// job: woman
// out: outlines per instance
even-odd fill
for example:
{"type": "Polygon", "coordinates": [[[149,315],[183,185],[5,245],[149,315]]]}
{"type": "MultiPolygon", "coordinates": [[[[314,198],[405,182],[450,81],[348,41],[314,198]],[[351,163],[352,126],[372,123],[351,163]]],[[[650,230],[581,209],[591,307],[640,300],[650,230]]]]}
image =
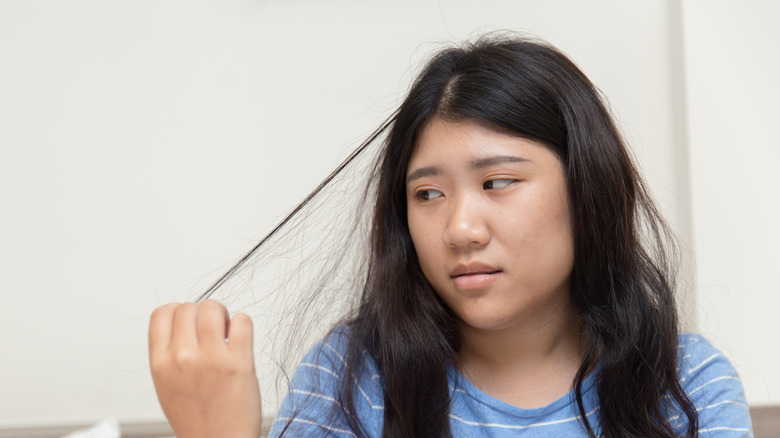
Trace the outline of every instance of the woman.
{"type": "MultiPolygon", "coordinates": [[[[461,437],[558,436],[653,437],[711,435],[735,436],[750,435],[750,421],[740,381],[730,363],[700,336],[679,334],[674,299],[674,260],[669,231],[649,197],[596,88],[562,53],[543,43],[519,39],[486,38],[472,44],[443,51],[431,60],[392,119],[378,170],[369,266],[356,316],[334,330],[304,358],[290,384],[290,391],[274,424],[271,436],[461,437]]],[[[196,305],[169,305],[156,310],[150,325],[150,353],[154,380],[164,410],[178,436],[257,436],[260,425],[260,403],[252,359],[251,322],[240,314],[230,321],[224,308],[212,301],[196,305]]]]}

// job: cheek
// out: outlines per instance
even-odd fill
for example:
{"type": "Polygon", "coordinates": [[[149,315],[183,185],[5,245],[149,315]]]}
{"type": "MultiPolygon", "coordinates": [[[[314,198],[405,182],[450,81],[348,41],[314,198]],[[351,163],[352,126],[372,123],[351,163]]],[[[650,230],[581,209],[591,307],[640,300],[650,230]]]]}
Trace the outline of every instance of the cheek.
{"type": "Polygon", "coordinates": [[[516,220],[511,225],[513,237],[511,243],[516,257],[524,260],[528,270],[532,272],[545,272],[552,277],[568,276],[573,269],[574,251],[574,244],[568,204],[565,194],[561,195],[558,190],[551,191],[540,191],[534,199],[526,205],[523,213],[515,216],[516,220]]]}
{"type": "Polygon", "coordinates": [[[410,228],[410,233],[415,251],[421,264],[424,264],[431,255],[432,239],[430,233],[420,226],[414,228],[410,228]]]}
{"type": "Polygon", "coordinates": [[[574,244],[568,206],[563,206],[551,216],[550,226],[547,238],[551,244],[549,249],[553,264],[553,268],[559,276],[568,278],[573,270],[574,258],[574,244]]]}
{"type": "Polygon", "coordinates": [[[417,220],[413,212],[409,212],[407,219],[408,228],[414,249],[421,264],[422,264],[425,252],[426,245],[425,240],[427,239],[426,234],[421,221],[417,220]]]}
{"type": "Polygon", "coordinates": [[[411,238],[419,263],[424,275],[429,281],[433,282],[432,274],[439,263],[437,259],[436,240],[430,221],[416,219],[412,213],[408,217],[408,224],[411,238]]]}

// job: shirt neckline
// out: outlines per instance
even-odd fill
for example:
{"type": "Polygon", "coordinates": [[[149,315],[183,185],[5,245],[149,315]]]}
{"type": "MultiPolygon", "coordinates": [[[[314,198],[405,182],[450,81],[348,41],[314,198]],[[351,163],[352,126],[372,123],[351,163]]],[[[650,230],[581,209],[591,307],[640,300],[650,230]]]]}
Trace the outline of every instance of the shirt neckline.
{"type": "MultiPolygon", "coordinates": [[[[573,389],[554,401],[544,406],[533,408],[521,408],[496,398],[482,391],[471,382],[452,364],[448,364],[447,368],[448,382],[450,386],[450,394],[453,401],[463,395],[491,408],[513,417],[538,419],[542,416],[553,414],[564,409],[577,413],[575,393],[573,389]]],[[[596,376],[600,367],[596,367],[584,380],[582,386],[582,396],[585,409],[589,412],[595,404],[592,399],[595,397],[591,393],[596,382],[596,376]]]]}

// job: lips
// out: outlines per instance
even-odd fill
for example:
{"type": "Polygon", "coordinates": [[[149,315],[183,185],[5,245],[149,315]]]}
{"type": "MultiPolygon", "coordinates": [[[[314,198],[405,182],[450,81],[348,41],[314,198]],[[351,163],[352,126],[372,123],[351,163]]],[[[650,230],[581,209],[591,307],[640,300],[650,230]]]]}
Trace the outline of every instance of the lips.
{"type": "Polygon", "coordinates": [[[455,268],[450,275],[453,279],[454,278],[466,275],[485,274],[490,274],[500,272],[498,268],[492,266],[481,262],[471,262],[466,264],[464,263],[458,264],[455,268]]]}
{"type": "Polygon", "coordinates": [[[480,289],[487,287],[494,282],[498,278],[502,271],[491,265],[479,262],[473,262],[465,264],[458,264],[450,275],[457,289],[465,290],[480,289]]]}

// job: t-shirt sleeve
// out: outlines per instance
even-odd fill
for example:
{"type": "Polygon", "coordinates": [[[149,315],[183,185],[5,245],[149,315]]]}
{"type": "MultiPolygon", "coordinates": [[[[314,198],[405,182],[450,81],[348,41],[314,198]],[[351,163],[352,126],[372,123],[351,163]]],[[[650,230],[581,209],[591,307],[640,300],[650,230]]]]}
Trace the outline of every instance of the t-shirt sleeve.
{"type": "MultiPolygon", "coordinates": [[[[270,432],[269,437],[325,437],[340,438],[357,436],[347,421],[338,393],[344,373],[347,336],[343,328],[338,328],[324,339],[313,346],[298,366],[290,382],[288,393],[284,399],[270,432]]],[[[372,362],[366,368],[367,376],[356,381],[356,414],[368,435],[373,436],[378,424],[380,431],[383,414],[381,388],[375,376],[372,362]]]]}
{"type": "Polygon", "coordinates": [[[714,437],[718,438],[753,437],[751,419],[742,384],[736,370],[725,356],[700,335],[692,334],[685,334],[680,336],[680,369],[679,373],[681,384],[698,411],[699,421],[699,436],[703,438],[714,437]]]}

